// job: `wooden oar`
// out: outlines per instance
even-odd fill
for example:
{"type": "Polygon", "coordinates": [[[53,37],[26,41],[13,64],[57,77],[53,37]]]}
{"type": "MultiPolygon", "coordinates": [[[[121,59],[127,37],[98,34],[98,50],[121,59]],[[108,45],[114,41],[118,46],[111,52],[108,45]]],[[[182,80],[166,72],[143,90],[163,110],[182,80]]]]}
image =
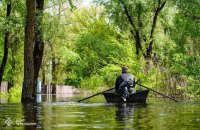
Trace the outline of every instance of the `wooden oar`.
{"type": "Polygon", "coordinates": [[[145,88],[150,90],[163,96],[172,100],[176,102],[177,102],[179,101],[173,98],[163,94],[152,89],[141,84],[137,82],[137,84],[145,88]]]}
{"type": "Polygon", "coordinates": [[[114,87],[112,88],[111,88],[102,92],[98,93],[93,95],[80,100],[77,102],[80,102],[93,97],[99,95],[108,91],[110,91],[116,88],[114,87]]]}

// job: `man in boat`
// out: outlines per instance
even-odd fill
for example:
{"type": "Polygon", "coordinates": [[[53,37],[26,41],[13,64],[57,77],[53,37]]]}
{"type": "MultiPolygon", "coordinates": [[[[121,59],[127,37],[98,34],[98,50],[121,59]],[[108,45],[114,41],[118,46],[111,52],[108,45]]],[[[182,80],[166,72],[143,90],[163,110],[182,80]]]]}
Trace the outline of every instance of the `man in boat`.
{"type": "Polygon", "coordinates": [[[128,72],[128,68],[124,66],[122,68],[122,74],[120,75],[116,78],[115,87],[115,92],[120,93],[118,94],[122,94],[122,98],[125,102],[127,97],[128,98],[129,97],[129,93],[134,93],[135,91],[135,83],[133,75],[128,72]]]}

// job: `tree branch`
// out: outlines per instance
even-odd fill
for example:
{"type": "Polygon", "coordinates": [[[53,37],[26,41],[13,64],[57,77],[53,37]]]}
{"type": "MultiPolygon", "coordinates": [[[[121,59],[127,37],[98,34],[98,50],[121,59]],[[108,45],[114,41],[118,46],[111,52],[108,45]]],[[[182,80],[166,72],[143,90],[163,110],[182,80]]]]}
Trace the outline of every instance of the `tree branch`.
{"type": "Polygon", "coordinates": [[[121,3],[123,7],[127,17],[130,23],[134,29],[135,31],[136,29],[136,27],[130,15],[126,6],[122,0],[120,0],[121,3]]]}
{"type": "MultiPolygon", "coordinates": [[[[134,35],[136,47],[136,53],[138,56],[141,49],[142,51],[141,41],[140,34],[138,30],[133,21],[133,19],[132,19],[130,14],[129,13],[127,8],[125,4],[122,0],[120,0],[121,3],[123,7],[125,12],[128,19],[128,20],[133,28],[134,32],[135,30],[135,35],[133,31],[130,32],[134,35]]],[[[140,21],[140,17],[138,14],[138,22],[139,20],[140,21]]],[[[140,22],[139,22],[139,26],[140,26],[140,22]]]]}
{"type": "Polygon", "coordinates": [[[146,58],[151,58],[152,51],[153,47],[153,42],[155,27],[156,29],[157,18],[161,10],[162,10],[166,3],[166,1],[164,1],[161,5],[161,1],[159,0],[158,1],[158,5],[155,10],[154,14],[153,21],[150,34],[150,42],[148,48],[146,50],[146,58]]]}

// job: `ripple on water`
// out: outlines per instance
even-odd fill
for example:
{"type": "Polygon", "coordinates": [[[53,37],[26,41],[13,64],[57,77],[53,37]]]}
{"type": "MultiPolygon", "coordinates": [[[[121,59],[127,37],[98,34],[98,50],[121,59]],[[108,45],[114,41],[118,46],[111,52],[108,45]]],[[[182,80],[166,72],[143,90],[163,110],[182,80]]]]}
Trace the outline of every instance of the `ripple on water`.
{"type": "Polygon", "coordinates": [[[43,129],[68,129],[72,130],[81,129],[141,129],[151,129],[155,130],[160,129],[165,130],[172,129],[188,129],[195,130],[200,128],[200,103],[176,103],[165,100],[158,99],[157,101],[153,101],[149,102],[147,106],[123,105],[110,104],[102,102],[89,103],[83,102],[79,103],[70,101],[66,102],[43,102],[39,104],[33,105],[29,105],[25,107],[21,104],[0,104],[0,127],[5,126],[4,128],[8,130],[9,123],[10,121],[13,125],[20,124],[24,127],[31,127],[31,126],[43,129]],[[1,124],[3,120],[4,124],[1,124]],[[8,126],[3,125],[5,124],[8,126]]]}
{"type": "Polygon", "coordinates": [[[43,105],[49,106],[47,105],[54,106],[64,106],[62,105],[71,106],[79,106],[88,107],[86,106],[90,107],[93,107],[98,106],[96,107],[101,106],[105,106],[105,103],[85,103],[71,102],[52,102],[54,103],[50,102],[52,103],[44,103],[43,105]]]}

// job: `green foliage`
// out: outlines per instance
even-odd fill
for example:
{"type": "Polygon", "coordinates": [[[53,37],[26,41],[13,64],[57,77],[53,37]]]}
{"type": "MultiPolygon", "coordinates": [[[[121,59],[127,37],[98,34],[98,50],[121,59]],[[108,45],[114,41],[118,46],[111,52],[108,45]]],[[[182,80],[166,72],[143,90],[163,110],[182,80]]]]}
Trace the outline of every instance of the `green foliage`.
{"type": "MultiPolygon", "coordinates": [[[[79,7],[79,2],[60,0],[58,1],[45,1],[45,8],[43,18],[43,32],[45,47],[42,69],[44,75],[40,74],[40,79],[45,78],[47,84],[52,78],[52,83],[59,84],[67,84],[75,86],[82,89],[90,89],[95,91],[99,91],[109,87],[113,87],[117,75],[121,75],[121,66],[126,65],[132,74],[144,84],[154,89],[164,91],[170,94],[181,94],[189,96],[200,95],[200,57],[199,59],[200,51],[199,36],[200,32],[199,9],[199,4],[198,0],[189,1],[185,0],[173,1],[167,1],[166,5],[158,16],[156,27],[154,32],[153,57],[149,60],[144,59],[142,55],[146,53],[146,48],[150,40],[150,35],[154,13],[158,1],[146,0],[142,0],[132,1],[122,0],[125,4],[135,25],[135,30],[139,31],[141,39],[142,49],[140,54],[136,56],[134,35],[130,32],[134,30],[128,19],[122,4],[119,0],[99,0],[96,6],[92,5],[89,7],[79,7]],[[53,73],[52,62],[55,58],[55,67],[53,73]]],[[[18,1],[13,1],[12,7],[13,7],[12,13],[10,18],[6,20],[6,1],[2,1],[0,5],[0,31],[2,32],[6,29],[11,31],[11,43],[9,51],[9,57],[4,76],[4,80],[13,81],[15,87],[10,90],[10,95],[13,97],[20,95],[23,78],[23,53],[24,27],[26,10],[25,1],[20,0],[18,1]]],[[[4,34],[0,33],[0,50],[3,50],[4,34]]],[[[3,56],[3,51],[0,51],[0,62],[3,56]]]]}
{"type": "Polygon", "coordinates": [[[78,87],[80,85],[81,81],[81,77],[78,77],[78,74],[71,72],[73,73],[68,73],[68,76],[65,81],[65,84],[72,85],[76,87],[78,87]]]}
{"type": "Polygon", "coordinates": [[[84,88],[86,88],[90,90],[94,89],[94,90],[100,87],[103,87],[104,83],[103,81],[103,77],[102,77],[98,75],[93,75],[89,78],[82,79],[81,83],[81,87],[84,88]]]}
{"type": "Polygon", "coordinates": [[[170,29],[171,36],[170,34],[171,39],[175,42],[176,46],[174,47],[173,51],[170,55],[171,60],[168,62],[170,67],[170,70],[171,74],[176,76],[179,83],[179,89],[184,90],[184,94],[188,96],[189,95],[199,95],[200,83],[199,79],[200,75],[200,63],[199,52],[200,54],[199,44],[200,22],[198,18],[199,16],[199,8],[197,7],[199,4],[196,0],[191,2],[186,1],[184,0],[180,0],[178,4],[179,11],[174,19],[174,27],[173,25],[170,29]]]}
{"type": "MultiPolygon", "coordinates": [[[[127,23],[126,18],[123,14],[124,10],[122,10],[121,5],[118,1],[107,1],[105,5],[104,0],[103,5],[107,8],[108,15],[104,15],[105,13],[100,13],[98,18],[96,17],[94,12],[90,11],[92,15],[88,15],[88,10],[84,9],[84,13],[79,12],[72,18],[76,20],[76,25],[81,25],[80,27],[74,26],[73,31],[80,34],[77,39],[74,47],[76,56],[72,59],[68,60],[66,68],[71,68],[66,70],[69,73],[67,79],[78,81],[76,85],[92,89],[92,85],[95,89],[97,85],[93,83],[99,75],[98,84],[102,87],[102,83],[106,86],[113,86],[115,81],[116,76],[120,74],[122,65],[127,65],[136,78],[140,78],[142,83],[146,84],[151,87],[156,89],[163,88],[164,92],[170,90],[174,83],[166,83],[172,81],[175,77],[175,81],[179,87],[179,85],[186,89],[177,76],[184,77],[184,75],[191,76],[193,80],[199,74],[198,68],[199,59],[194,55],[185,55],[188,51],[188,45],[187,36],[182,33],[192,31],[185,28],[180,28],[181,26],[185,27],[185,24],[181,24],[181,21],[177,21],[176,15],[178,15],[177,7],[174,6],[173,3],[169,3],[161,15],[158,21],[155,36],[155,40],[154,51],[156,55],[154,61],[147,65],[145,59],[141,58],[143,56],[136,56],[135,51],[134,41],[130,38],[129,34],[126,30],[129,25],[127,23]],[[106,17],[112,18],[107,23],[106,17]],[[109,16],[109,11],[113,15],[109,16]],[[86,20],[79,21],[84,18],[86,20]],[[194,75],[194,73],[198,74],[194,75]]],[[[133,18],[137,19],[138,11],[140,11],[141,18],[144,24],[140,30],[144,40],[149,36],[144,33],[148,32],[151,21],[148,21],[147,17],[152,17],[152,12],[150,11],[153,5],[150,1],[141,1],[134,3],[126,1],[126,4],[133,14],[131,14],[133,18]],[[145,15],[145,17],[141,16],[145,15]]],[[[139,21],[133,21],[137,23],[139,21]]],[[[192,89],[193,93],[194,89],[192,89]]]]}
{"type": "Polygon", "coordinates": [[[17,96],[18,98],[21,97],[22,90],[21,86],[14,86],[16,87],[12,87],[9,91],[9,96],[17,99],[17,96]]]}
{"type": "Polygon", "coordinates": [[[130,41],[128,41],[127,37],[123,35],[116,32],[114,26],[110,25],[107,24],[105,18],[101,16],[97,19],[94,15],[93,21],[89,24],[87,24],[87,30],[86,30],[78,37],[77,42],[75,45],[77,55],[73,58],[68,57],[67,68],[71,68],[67,70],[67,71],[71,70],[72,74],[69,74],[69,76],[67,80],[69,84],[73,78],[74,77],[80,77],[77,79],[82,79],[79,85],[87,87],[87,85],[90,89],[90,85],[93,84],[93,80],[97,80],[92,76],[97,77],[99,74],[99,77],[105,77],[103,78],[99,78],[98,82],[100,87],[102,84],[100,83],[102,83],[109,85],[113,84],[116,74],[116,69],[111,68],[114,66],[118,67],[128,63],[130,61],[126,58],[133,55],[133,48],[130,41]],[[116,38],[119,37],[118,39],[116,38]]]}
{"type": "MultiPolygon", "coordinates": [[[[12,1],[12,3],[11,14],[9,18],[6,18],[6,7],[7,1],[2,1],[2,4],[0,10],[0,29],[2,33],[0,35],[0,50],[3,50],[4,38],[4,34],[5,30],[9,30],[10,31],[9,44],[9,50],[8,59],[6,67],[4,71],[3,80],[5,80],[9,82],[13,82],[15,84],[20,85],[22,84],[23,72],[23,47],[22,49],[23,43],[22,45],[24,38],[24,19],[25,9],[25,5],[24,1],[12,1]]],[[[3,51],[0,51],[0,63],[1,63],[3,55],[3,51]]]]}

